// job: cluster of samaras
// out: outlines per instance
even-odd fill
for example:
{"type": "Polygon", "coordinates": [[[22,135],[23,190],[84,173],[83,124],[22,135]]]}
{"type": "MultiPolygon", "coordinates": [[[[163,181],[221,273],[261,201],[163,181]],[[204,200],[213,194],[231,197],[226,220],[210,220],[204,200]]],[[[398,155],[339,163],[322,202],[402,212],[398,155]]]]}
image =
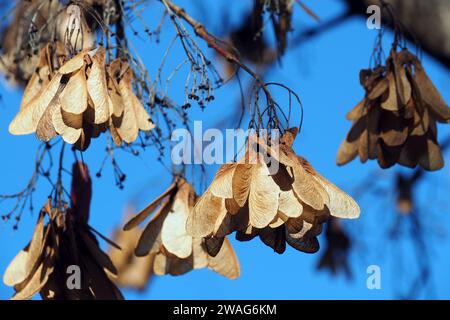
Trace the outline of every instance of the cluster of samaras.
{"type": "Polygon", "coordinates": [[[74,145],[77,149],[84,150],[89,146],[91,138],[95,138],[108,129],[115,143],[120,146],[122,142],[131,143],[137,139],[140,130],[149,132],[154,126],[146,110],[140,101],[133,92],[133,71],[127,63],[119,59],[112,61],[107,66],[105,49],[100,46],[94,49],[84,49],[72,58],[63,43],[57,42],[45,46],[41,50],[38,64],[30,80],[25,89],[19,113],[15,117],[9,127],[10,133],[16,135],[36,133],[39,139],[43,141],[48,141],[59,135],[66,142],[74,145]]]}
{"type": "Polygon", "coordinates": [[[199,269],[207,267],[231,279],[237,278],[240,273],[240,267],[235,253],[227,239],[222,240],[223,246],[213,255],[208,253],[207,243],[200,237],[194,237],[187,232],[186,227],[187,220],[191,216],[195,204],[198,198],[195,192],[194,187],[182,178],[177,178],[167,190],[125,225],[124,230],[130,232],[154,212],[152,217],[140,236],[134,252],[137,257],[151,257],[152,271],[159,276],[167,274],[176,275],[184,274],[194,269],[199,269]]]}
{"type": "Polygon", "coordinates": [[[406,49],[399,52],[393,49],[385,65],[369,70],[362,70],[360,76],[362,85],[366,92],[365,98],[348,113],[347,119],[353,121],[353,126],[339,149],[337,162],[340,166],[347,163],[359,155],[362,162],[372,159],[378,159],[379,165],[383,168],[388,168],[397,163],[407,167],[413,168],[418,165],[427,170],[437,170],[443,167],[444,163],[437,139],[437,130],[436,121],[446,123],[450,121],[450,109],[427,75],[419,60],[406,49]]]}
{"type": "Polygon", "coordinates": [[[70,208],[65,201],[49,198],[40,212],[36,226],[31,240],[27,246],[17,254],[6,270],[3,279],[5,284],[14,287],[15,295],[11,298],[18,300],[29,299],[39,292],[43,299],[48,300],[123,299],[122,295],[112,280],[117,278],[117,270],[107,254],[102,251],[94,234],[95,230],[90,227],[88,223],[90,210],[89,209],[92,193],[91,179],[86,165],[77,161],[73,166],[72,175],[71,203],[70,208]]]}
{"type": "Polygon", "coordinates": [[[15,293],[13,300],[31,299],[38,292],[44,300],[54,300],[119,299],[123,298],[119,290],[110,279],[115,277],[117,273],[116,269],[107,255],[101,250],[97,241],[89,226],[83,217],[67,208],[64,213],[59,209],[52,209],[50,199],[40,213],[31,241],[12,261],[5,272],[3,280],[6,285],[14,287],[15,293]],[[77,272],[71,266],[77,266],[81,277],[79,287],[69,287],[66,280],[71,272],[77,272]],[[47,216],[49,221],[46,225],[44,220],[47,216]]]}
{"type": "Polygon", "coordinates": [[[330,215],[343,218],[357,218],[360,213],[359,207],[351,197],[317,173],[305,159],[296,155],[291,147],[297,130],[286,131],[278,145],[264,143],[261,139],[251,139],[245,157],[236,163],[223,165],[219,170],[210,186],[201,197],[196,197],[193,187],[184,180],[178,178],[171,187],[141,212],[127,223],[124,229],[129,230],[143,222],[152,212],[156,211],[140,237],[135,252],[137,256],[155,255],[153,266],[155,274],[181,274],[193,269],[208,266],[212,269],[230,278],[239,276],[239,264],[227,238],[228,235],[236,231],[236,238],[241,241],[250,240],[257,236],[266,244],[279,253],[284,253],[287,243],[298,250],[310,253],[316,252],[319,248],[317,238],[330,215]],[[271,157],[271,163],[277,162],[279,169],[271,171],[262,156],[261,149],[271,157]],[[252,151],[253,146],[257,146],[259,151],[252,151]]]}

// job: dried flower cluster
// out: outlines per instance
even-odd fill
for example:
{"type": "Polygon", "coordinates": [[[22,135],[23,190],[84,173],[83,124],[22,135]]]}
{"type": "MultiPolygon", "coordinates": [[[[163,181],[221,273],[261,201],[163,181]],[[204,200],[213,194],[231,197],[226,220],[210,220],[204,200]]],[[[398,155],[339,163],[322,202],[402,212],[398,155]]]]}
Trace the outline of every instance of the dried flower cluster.
{"type": "Polygon", "coordinates": [[[115,268],[108,256],[101,250],[95,237],[88,224],[89,212],[84,211],[89,208],[90,196],[90,180],[84,164],[74,164],[74,177],[76,188],[72,190],[72,208],[62,207],[52,207],[52,199],[49,200],[40,213],[36,227],[31,241],[14,259],[7,268],[3,280],[6,285],[13,286],[16,292],[12,299],[18,300],[29,299],[34,295],[39,292],[42,298],[48,300],[54,300],[69,299],[73,300],[84,299],[123,299],[121,293],[109,278],[117,273],[115,268]],[[73,265],[79,268],[79,286],[75,278],[72,287],[69,286],[71,272],[77,271],[68,268],[73,265]],[[44,220],[47,216],[49,222],[45,225],[44,220]]]}
{"type": "Polygon", "coordinates": [[[186,231],[186,220],[191,216],[196,198],[194,187],[181,178],[177,178],[169,188],[146,208],[132,219],[125,225],[124,230],[132,229],[142,222],[153,212],[153,216],[145,228],[137,244],[135,252],[137,256],[154,255],[153,272],[158,275],[180,275],[193,270],[207,267],[231,279],[237,278],[240,273],[239,263],[230,243],[225,239],[224,244],[215,256],[211,256],[207,253],[204,241],[201,237],[192,237],[186,231]]]}
{"type": "Polygon", "coordinates": [[[383,168],[388,168],[397,163],[407,167],[413,168],[418,165],[427,170],[437,170],[443,167],[444,163],[437,139],[437,129],[436,122],[446,123],[450,121],[450,109],[426,73],[418,58],[405,49],[398,53],[394,48],[386,62],[386,66],[380,66],[374,69],[362,70],[360,75],[361,83],[366,92],[365,98],[348,113],[347,119],[353,121],[353,125],[345,140],[341,145],[337,157],[337,164],[342,165],[348,163],[358,156],[363,163],[370,159],[378,159],[379,165],[383,168]]]}
{"type": "Polygon", "coordinates": [[[278,146],[279,151],[275,152],[276,147],[267,145],[259,139],[254,143],[269,153],[273,162],[277,161],[279,165],[277,172],[270,172],[269,168],[259,152],[251,152],[249,148],[245,157],[236,163],[222,166],[208,189],[195,205],[193,213],[187,220],[187,232],[193,236],[214,240],[219,246],[210,248],[211,254],[220,249],[220,239],[237,230],[237,240],[249,240],[257,236],[266,244],[279,253],[283,253],[287,243],[299,251],[313,253],[320,248],[316,237],[321,233],[323,223],[327,221],[330,215],[343,218],[357,218],[361,210],[353,199],[317,173],[305,159],[296,155],[291,146],[298,130],[294,129],[286,132],[278,146]]]}

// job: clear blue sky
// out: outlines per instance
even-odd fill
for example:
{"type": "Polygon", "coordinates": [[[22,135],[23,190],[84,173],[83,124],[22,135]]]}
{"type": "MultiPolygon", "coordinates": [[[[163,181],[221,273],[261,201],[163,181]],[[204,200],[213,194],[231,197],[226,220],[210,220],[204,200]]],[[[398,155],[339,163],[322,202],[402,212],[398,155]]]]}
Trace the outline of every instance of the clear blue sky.
{"type": "MultiPolygon", "coordinates": [[[[360,202],[362,212],[360,220],[344,223],[354,238],[355,246],[350,260],[354,278],[349,281],[342,277],[334,278],[326,273],[314,270],[320,254],[307,255],[289,248],[284,255],[277,255],[257,240],[247,243],[232,242],[240,260],[242,272],[239,279],[230,281],[208,270],[195,271],[180,277],[155,277],[145,293],[124,291],[126,298],[133,299],[394,299],[405,286],[405,281],[417,266],[412,249],[407,240],[396,245],[386,240],[394,215],[392,193],[380,191],[377,197],[363,197],[360,202]],[[382,289],[373,291],[366,289],[366,267],[372,264],[380,265],[382,272],[382,289]]],[[[352,194],[364,194],[364,190],[357,190],[359,184],[378,168],[375,163],[361,164],[357,161],[339,169],[335,164],[335,156],[339,145],[349,128],[349,124],[345,119],[346,112],[361,99],[363,92],[359,84],[358,71],[367,67],[377,31],[368,30],[363,19],[355,18],[298,46],[283,58],[282,66],[277,66],[267,76],[266,80],[284,83],[299,93],[305,110],[303,129],[294,146],[296,151],[307,158],[320,173],[352,194]]],[[[156,152],[150,149],[137,158],[125,153],[117,153],[118,160],[127,175],[125,190],[119,190],[114,185],[111,167],[108,163],[101,179],[94,178],[94,192],[90,225],[108,235],[120,221],[125,204],[132,200],[138,209],[143,207],[166,188],[170,181],[169,175],[156,161],[156,152]]],[[[448,232],[450,210],[445,205],[449,169],[448,164],[444,169],[429,176],[421,188],[419,203],[424,204],[422,212],[432,254],[433,287],[430,297],[450,299],[450,256],[448,232]]],[[[21,95],[20,91],[2,86],[0,90],[2,96],[0,124],[0,194],[13,193],[23,188],[32,174],[37,143],[35,136],[16,137],[9,135],[7,127],[19,107],[21,95]]],[[[202,114],[196,106],[191,111],[191,120],[204,120],[203,128],[213,127],[220,121],[231,117],[238,101],[239,93],[237,85],[233,82],[217,91],[215,100],[202,114]]],[[[36,211],[32,216],[25,214],[18,231],[13,231],[11,223],[0,222],[0,269],[2,274],[12,257],[29,241],[36,218],[36,211]]],[[[213,7],[207,11],[198,10],[186,1],[177,1],[214,31],[220,30],[222,23],[221,8],[226,7],[230,14],[230,20],[236,22],[253,1],[202,1],[213,7]]],[[[152,79],[157,71],[158,63],[173,34],[171,25],[167,23],[159,46],[145,38],[131,37],[136,50],[148,66],[152,79]]],[[[424,66],[447,101],[450,101],[450,79],[448,71],[425,55],[424,66]]],[[[342,12],[343,6],[340,0],[304,1],[325,21],[342,12]]],[[[96,139],[84,156],[94,174],[100,166],[104,155],[105,138],[96,139]]],[[[144,19],[151,28],[156,28],[160,18],[160,2],[150,0],[151,4],[145,12],[144,19]]],[[[184,70],[179,77],[175,77],[169,89],[169,95],[182,101],[184,70]]],[[[34,197],[36,208],[45,202],[50,186],[42,180],[34,197]]],[[[314,22],[296,7],[296,28],[314,26],[314,22]]],[[[175,66],[183,58],[177,46],[169,58],[169,65],[175,66]]],[[[0,299],[7,299],[13,294],[12,289],[0,284],[0,299]]],[[[209,182],[218,166],[207,167],[209,182]]],[[[394,169],[383,173],[380,179],[385,179],[398,170],[394,169]]],[[[440,138],[445,137],[450,131],[441,125],[440,138]]],[[[0,212],[5,212],[12,203],[5,203],[0,205],[0,212]]],[[[201,192],[198,174],[195,187],[201,192]]],[[[72,158],[68,157],[66,164],[69,169],[72,158]]],[[[293,124],[299,118],[295,114],[293,124]]]]}

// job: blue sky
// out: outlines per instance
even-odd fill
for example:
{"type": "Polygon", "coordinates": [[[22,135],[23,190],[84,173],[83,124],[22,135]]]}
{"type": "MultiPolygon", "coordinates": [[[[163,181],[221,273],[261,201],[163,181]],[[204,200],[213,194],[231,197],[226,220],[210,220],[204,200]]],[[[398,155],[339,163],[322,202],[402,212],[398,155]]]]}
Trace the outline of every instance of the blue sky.
{"type": "MultiPolygon", "coordinates": [[[[143,293],[124,291],[127,299],[396,299],[418,266],[407,235],[403,241],[389,242],[386,238],[395,215],[392,190],[381,190],[375,195],[365,195],[358,185],[374,172],[378,172],[376,163],[361,164],[357,160],[339,169],[335,164],[336,152],[350,125],[345,119],[345,113],[361,99],[363,91],[359,84],[359,70],[367,67],[377,32],[366,28],[365,19],[353,18],[339,26],[297,46],[284,57],[282,63],[271,70],[265,80],[284,83],[299,94],[303,104],[305,116],[302,131],[294,145],[295,151],[308,159],[319,172],[351,194],[358,194],[362,211],[361,219],[343,224],[353,237],[355,247],[351,256],[352,280],[331,277],[328,273],[314,270],[320,254],[308,255],[289,248],[283,255],[277,255],[257,240],[243,244],[231,239],[241,264],[241,277],[233,282],[208,270],[199,270],[180,277],[154,277],[148,289],[143,293]],[[367,290],[366,285],[366,268],[373,264],[380,265],[382,272],[382,290],[367,290]]],[[[118,152],[117,158],[128,177],[123,191],[115,187],[111,167],[108,162],[101,179],[94,178],[94,192],[90,225],[108,235],[121,220],[124,206],[131,200],[139,210],[166,188],[170,182],[170,176],[158,162],[155,150],[150,149],[138,157],[118,152]]],[[[427,297],[450,299],[450,257],[448,231],[450,209],[445,204],[449,170],[447,166],[439,172],[430,174],[421,186],[418,200],[426,229],[432,262],[432,289],[427,297]]],[[[34,136],[10,136],[7,127],[20,105],[21,91],[2,86],[0,90],[2,101],[0,105],[0,151],[0,194],[13,193],[23,188],[31,176],[38,142],[34,136]]],[[[204,129],[213,127],[225,119],[230,119],[240,97],[237,83],[231,83],[215,92],[216,99],[201,113],[198,107],[191,108],[191,120],[202,120],[204,129]]],[[[2,273],[12,258],[29,241],[37,215],[25,213],[18,231],[12,230],[12,223],[0,222],[0,269],[2,273]]],[[[220,12],[226,5],[232,22],[238,21],[252,1],[217,1],[205,12],[185,1],[177,1],[215,32],[221,29],[222,21],[220,12]]],[[[157,71],[158,64],[173,34],[171,24],[167,23],[160,44],[130,34],[134,47],[148,67],[152,80],[157,71]]],[[[425,54],[423,64],[445,99],[450,102],[450,73],[425,54]]],[[[340,13],[344,7],[340,0],[308,1],[307,4],[325,21],[340,13]]],[[[104,155],[105,136],[94,141],[84,156],[93,175],[100,166],[104,155]]],[[[160,18],[160,2],[151,1],[143,17],[149,27],[156,28],[160,18]]],[[[181,70],[169,86],[169,95],[182,102],[185,71],[181,70]]],[[[36,208],[44,203],[51,187],[42,179],[34,197],[36,208]]],[[[295,16],[297,29],[316,25],[309,17],[298,10],[295,16]]],[[[182,60],[182,53],[179,47],[174,47],[167,64],[174,66],[182,60]]],[[[0,284],[0,299],[8,299],[12,294],[12,289],[0,284]]],[[[375,179],[388,180],[398,168],[379,173],[375,179]]],[[[211,181],[217,166],[207,167],[207,180],[211,181]]],[[[439,128],[441,140],[450,133],[442,124],[439,128]]],[[[199,175],[193,179],[198,192],[202,192],[199,175]]],[[[3,203],[0,207],[2,213],[9,209],[10,203],[3,203]]],[[[66,164],[68,168],[74,159],[67,157],[66,164]]],[[[297,123],[299,115],[294,113],[293,123],[297,123]]]]}

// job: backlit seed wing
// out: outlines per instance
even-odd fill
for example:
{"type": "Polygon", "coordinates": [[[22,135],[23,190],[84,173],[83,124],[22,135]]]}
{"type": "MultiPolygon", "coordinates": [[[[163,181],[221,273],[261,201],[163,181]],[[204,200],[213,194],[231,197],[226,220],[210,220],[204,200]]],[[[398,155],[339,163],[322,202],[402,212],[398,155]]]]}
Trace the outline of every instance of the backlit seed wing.
{"type": "Polygon", "coordinates": [[[312,224],[300,219],[289,219],[288,222],[286,230],[290,237],[294,239],[300,239],[304,237],[308,231],[312,229],[313,225],[314,224],[312,224]]]}
{"type": "Polygon", "coordinates": [[[233,198],[229,198],[231,199],[225,199],[225,205],[227,212],[233,215],[237,214],[241,208],[233,198]]]}
{"type": "Polygon", "coordinates": [[[204,268],[208,266],[208,257],[209,259],[208,253],[207,253],[203,244],[203,239],[201,238],[193,238],[192,242],[192,246],[193,268],[195,269],[199,269],[204,268]]]}
{"type": "Polygon", "coordinates": [[[357,140],[351,142],[350,143],[346,137],[343,142],[341,144],[338,150],[336,161],[337,165],[341,166],[346,164],[350,162],[356,158],[358,154],[359,141],[357,140]]]}
{"type": "Polygon", "coordinates": [[[219,252],[216,257],[208,257],[208,264],[209,268],[222,275],[232,280],[238,278],[240,274],[240,267],[239,262],[235,253],[228,239],[225,238],[225,240],[220,251],[219,252]]]}
{"type": "Polygon", "coordinates": [[[65,63],[64,64],[58,71],[59,74],[64,75],[65,75],[79,71],[84,66],[85,62],[84,58],[87,52],[86,51],[82,51],[74,57],[65,63]]]}
{"type": "Polygon", "coordinates": [[[87,82],[85,73],[84,69],[81,69],[71,76],[69,80],[62,92],[60,96],[60,101],[62,109],[67,112],[75,114],[81,114],[87,109],[88,105],[88,101],[87,82]]]}
{"type": "Polygon", "coordinates": [[[286,233],[286,240],[288,244],[297,250],[307,253],[315,253],[320,249],[320,245],[316,237],[293,238],[290,234],[286,233]]]}
{"type": "Polygon", "coordinates": [[[351,121],[355,121],[363,116],[366,108],[365,109],[365,105],[366,101],[364,97],[352,110],[347,113],[346,118],[346,119],[351,121]]]}
{"type": "Polygon", "coordinates": [[[83,128],[84,120],[83,114],[75,114],[68,112],[67,112],[62,109],[61,110],[61,115],[63,120],[66,125],[76,129],[81,129],[83,128]]]}
{"type": "Polygon", "coordinates": [[[44,248],[45,243],[44,232],[44,218],[45,214],[41,211],[33,234],[28,250],[28,259],[26,265],[26,269],[30,272],[36,265],[44,248]]]}
{"type": "MultiPolygon", "coordinates": [[[[292,168],[294,177],[293,188],[294,194],[302,201],[317,210],[322,210],[325,204],[323,196],[318,187],[319,187],[312,177],[297,160],[297,165],[292,168]]],[[[297,157],[296,155],[293,156],[297,157]]]]}
{"type": "Polygon", "coordinates": [[[66,143],[70,144],[74,144],[80,139],[82,132],[83,129],[77,129],[67,126],[62,119],[61,110],[59,107],[53,114],[52,116],[52,120],[54,127],[56,131],[63,139],[66,143]]]}
{"type": "Polygon", "coordinates": [[[109,124],[109,128],[111,135],[112,138],[115,144],[120,147],[122,143],[122,140],[118,132],[116,127],[115,127],[113,119],[111,117],[109,124]]]}
{"type": "Polygon", "coordinates": [[[193,265],[192,256],[185,259],[181,259],[171,255],[166,255],[162,253],[158,253],[155,257],[154,266],[154,270],[155,274],[160,275],[170,274],[175,276],[185,274],[193,269],[193,265]]]}
{"type": "Polygon", "coordinates": [[[262,242],[273,249],[273,250],[279,254],[285,253],[284,252],[286,248],[286,244],[285,227],[286,226],[282,225],[280,227],[274,228],[267,227],[259,231],[259,236],[262,242]]]}
{"type": "Polygon", "coordinates": [[[401,151],[398,161],[398,163],[402,165],[403,166],[410,168],[414,168],[417,166],[418,162],[418,141],[420,142],[421,140],[426,139],[424,136],[412,136],[407,139],[407,140],[401,151]]]}
{"type": "Polygon", "coordinates": [[[186,233],[186,223],[190,209],[187,205],[187,202],[183,202],[182,199],[177,198],[174,202],[172,208],[163,223],[161,233],[162,245],[171,253],[182,259],[189,257],[192,252],[192,237],[186,233]]]}
{"type": "Polygon", "coordinates": [[[354,219],[358,218],[360,214],[360,210],[359,206],[353,198],[326,179],[318,174],[313,177],[325,188],[329,196],[330,201],[329,201],[328,205],[331,215],[339,218],[354,219]]]}
{"type": "Polygon", "coordinates": [[[388,99],[385,101],[381,103],[381,107],[386,110],[393,111],[398,111],[399,109],[398,104],[398,100],[396,84],[395,77],[391,71],[387,76],[387,80],[389,81],[389,92],[388,99]]]}
{"type": "Polygon", "coordinates": [[[155,255],[153,267],[153,272],[157,275],[164,275],[168,273],[167,266],[167,258],[161,253],[159,253],[155,255]]]}
{"type": "Polygon", "coordinates": [[[413,121],[413,129],[410,134],[410,135],[414,135],[421,136],[426,134],[429,128],[430,122],[435,120],[430,118],[429,112],[427,108],[424,108],[422,113],[417,109],[419,108],[414,108],[413,121]]]}
{"type": "Polygon", "coordinates": [[[217,197],[228,199],[233,198],[233,192],[232,185],[233,177],[235,170],[238,165],[234,164],[225,164],[220,167],[215,176],[210,186],[210,190],[213,195],[217,197]]]}
{"type": "Polygon", "coordinates": [[[27,262],[29,259],[29,255],[27,251],[21,250],[11,262],[4,273],[3,277],[3,281],[5,285],[9,286],[13,286],[24,281],[27,277],[29,273],[27,266],[27,262]]]}
{"type": "Polygon", "coordinates": [[[172,193],[173,193],[177,185],[177,181],[174,181],[164,192],[153,201],[144,209],[129,221],[125,224],[124,228],[123,228],[125,231],[134,228],[144,221],[156,208],[160,205],[162,201],[172,193]]]}
{"type": "Polygon", "coordinates": [[[232,177],[232,196],[238,205],[239,207],[243,207],[247,200],[249,195],[252,172],[254,165],[252,164],[237,164],[235,168],[234,173],[232,177]]]}
{"type": "Polygon", "coordinates": [[[58,133],[56,131],[54,127],[52,118],[53,114],[56,110],[60,108],[57,98],[54,98],[42,116],[38,123],[36,130],[36,134],[38,138],[42,141],[47,142],[56,137],[58,133]]]}
{"type": "Polygon", "coordinates": [[[402,146],[398,146],[394,147],[388,146],[383,140],[379,140],[379,142],[377,146],[378,150],[377,149],[378,162],[381,168],[385,169],[391,167],[397,163],[402,149],[402,146]]]}
{"type": "Polygon", "coordinates": [[[93,61],[89,76],[87,82],[87,88],[89,95],[92,100],[95,111],[95,118],[94,123],[99,124],[107,122],[109,118],[110,114],[110,103],[112,103],[108,94],[108,90],[106,81],[105,68],[105,63],[106,53],[104,47],[99,47],[96,53],[92,59],[93,61]]]}
{"type": "Polygon", "coordinates": [[[128,143],[131,143],[135,141],[138,135],[139,131],[138,123],[136,117],[133,98],[134,94],[132,90],[132,79],[133,75],[132,71],[128,65],[124,65],[122,69],[126,69],[125,73],[119,83],[118,91],[121,96],[124,109],[123,116],[121,124],[117,128],[119,134],[124,141],[128,143]]]}
{"type": "Polygon", "coordinates": [[[358,153],[360,157],[361,162],[363,163],[370,159],[376,159],[376,154],[379,130],[379,125],[381,113],[381,109],[379,108],[371,107],[367,116],[365,118],[366,124],[366,129],[362,134],[359,140],[359,146],[358,153]]]}
{"type": "Polygon", "coordinates": [[[374,87],[370,92],[367,97],[371,100],[374,100],[378,98],[386,92],[389,88],[389,80],[385,78],[382,78],[382,79],[378,81],[374,87]]]}
{"type": "Polygon", "coordinates": [[[35,132],[39,121],[60,87],[61,75],[55,75],[52,79],[47,86],[42,89],[39,95],[32,99],[28,104],[23,107],[15,117],[10,124],[9,128],[9,132],[14,135],[20,135],[29,134],[35,132]]]}
{"type": "Polygon", "coordinates": [[[221,249],[225,239],[225,237],[219,237],[211,236],[213,237],[208,237],[204,239],[204,245],[205,249],[210,256],[213,257],[217,256],[217,255],[221,249]]]}
{"type": "Polygon", "coordinates": [[[81,131],[81,133],[80,137],[76,143],[74,144],[74,148],[79,149],[77,150],[83,151],[87,150],[91,142],[92,134],[92,127],[85,125],[81,131]]]}
{"type": "Polygon", "coordinates": [[[257,228],[263,228],[269,225],[276,215],[278,211],[278,197],[280,190],[278,186],[269,174],[267,167],[264,163],[258,163],[252,171],[249,195],[249,210],[250,224],[257,228]]]}
{"type": "Polygon", "coordinates": [[[20,109],[22,110],[24,106],[28,105],[30,101],[38,95],[41,91],[43,87],[48,83],[47,79],[50,73],[48,66],[44,65],[40,69],[35,71],[32,76],[25,89],[23,95],[20,109]]]}
{"type": "Polygon", "coordinates": [[[135,114],[137,121],[139,129],[143,131],[149,131],[155,128],[155,126],[146,110],[138,98],[133,94],[132,96],[133,98],[133,102],[135,114]]]}
{"type": "Polygon", "coordinates": [[[34,273],[31,276],[21,287],[11,299],[12,300],[29,300],[37,293],[42,289],[47,281],[50,274],[49,272],[52,271],[50,268],[44,268],[44,263],[41,263],[34,273]]]}
{"type": "Polygon", "coordinates": [[[272,229],[275,229],[281,226],[282,224],[283,226],[285,222],[286,221],[282,218],[285,218],[287,217],[281,214],[277,214],[277,215],[274,220],[270,223],[268,227],[272,229]]]}
{"type": "Polygon", "coordinates": [[[295,196],[293,190],[288,190],[290,191],[281,191],[279,195],[279,209],[278,207],[279,212],[290,218],[295,218],[300,217],[303,211],[303,207],[299,201],[295,196]]]}
{"type": "Polygon", "coordinates": [[[429,78],[421,64],[417,61],[414,65],[415,69],[414,70],[414,78],[420,91],[420,93],[424,101],[428,104],[431,109],[436,115],[438,121],[444,122],[450,120],[450,109],[445,102],[441,95],[432,82],[429,78]]]}
{"type": "Polygon", "coordinates": [[[388,146],[400,146],[404,144],[407,138],[409,133],[408,122],[401,116],[392,112],[388,111],[383,111],[381,115],[379,123],[380,125],[380,136],[383,140],[388,146]]]}
{"type": "Polygon", "coordinates": [[[224,237],[230,234],[235,231],[245,230],[249,225],[249,212],[247,204],[242,208],[240,208],[238,212],[233,215],[224,210],[220,214],[214,227],[214,231],[212,234],[216,237],[224,237]]]}
{"type": "Polygon", "coordinates": [[[444,161],[442,155],[439,145],[429,137],[426,141],[426,150],[419,158],[419,164],[426,170],[433,171],[441,169],[444,165],[444,161]]]}
{"type": "Polygon", "coordinates": [[[159,251],[161,244],[161,232],[163,224],[171,208],[171,204],[169,200],[166,200],[161,206],[152,218],[145,228],[138,242],[135,252],[136,256],[140,256],[140,257],[155,253],[159,251]]]}
{"type": "Polygon", "coordinates": [[[220,224],[219,220],[218,222],[219,217],[223,217],[223,212],[226,211],[224,199],[214,196],[209,189],[199,198],[192,211],[187,220],[186,229],[189,235],[195,238],[201,238],[209,236],[213,234],[216,224],[220,224]]]}
{"type": "MultiPolygon", "coordinates": [[[[307,223],[302,217],[300,218],[292,218],[287,220],[285,224],[286,226],[287,231],[291,234],[298,234],[304,230],[305,228],[305,224],[307,223]]],[[[308,210],[311,210],[309,207],[308,210]]]]}
{"type": "MultiPolygon", "coordinates": [[[[113,89],[109,91],[110,98],[111,103],[110,108],[110,115],[112,115],[117,118],[119,118],[123,116],[124,111],[124,107],[122,99],[120,95],[117,90],[114,87],[113,89]]],[[[117,87],[118,89],[118,84],[117,87]]]]}
{"type": "Polygon", "coordinates": [[[395,55],[393,59],[395,76],[397,91],[397,93],[403,106],[406,106],[410,99],[411,99],[412,93],[412,89],[406,74],[405,70],[402,65],[396,54],[395,55]]]}
{"type": "Polygon", "coordinates": [[[100,266],[106,271],[113,275],[117,275],[117,271],[114,265],[107,254],[102,251],[99,246],[97,241],[93,235],[83,231],[79,233],[83,241],[88,249],[91,255],[99,266],[100,266]]]}

